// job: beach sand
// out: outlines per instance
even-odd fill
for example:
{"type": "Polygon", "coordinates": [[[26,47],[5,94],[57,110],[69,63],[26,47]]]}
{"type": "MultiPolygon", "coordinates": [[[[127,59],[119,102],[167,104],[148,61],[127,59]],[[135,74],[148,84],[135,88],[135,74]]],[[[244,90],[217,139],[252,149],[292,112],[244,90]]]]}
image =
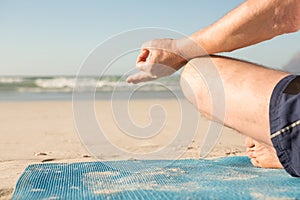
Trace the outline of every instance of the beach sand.
{"type": "MultiPolygon", "coordinates": [[[[1,120],[0,132],[0,199],[9,199],[13,191],[17,180],[20,176],[28,164],[48,162],[84,162],[97,160],[85,147],[82,143],[76,130],[75,125],[71,101],[30,101],[28,102],[0,102],[0,122],[1,120]]],[[[126,154],[116,152],[114,148],[111,148],[111,143],[127,151],[139,154],[141,152],[146,160],[147,158],[147,152],[151,152],[159,149],[168,148],[172,150],[165,154],[160,158],[169,159],[174,159],[177,154],[179,155],[177,151],[181,151],[179,159],[184,159],[189,158],[198,159],[202,140],[203,140],[203,134],[209,125],[209,121],[202,117],[200,118],[199,127],[197,134],[194,139],[187,138],[189,145],[186,146],[187,141],[171,142],[175,132],[178,128],[178,120],[180,120],[180,109],[174,109],[178,103],[175,99],[159,99],[155,100],[135,100],[129,104],[131,111],[130,115],[136,123],[145,126],[152,121],[146,114],[153,103],[164,105],[166,107],[167,119],[163,132],[163,140],[159,136],[155,136],[145,142],[134,142],[138,139],[123,135],[115,125],[111,109],[111,101],[96,101],[95,106],[95,112],[99,122],[108,136],[109,141],[102,141],[101,145],[103,148],[100,153],[98,159],[103,160],[121,160],[140,159],[126,154]]],[[[222,135],[216,146],[208,157],[220,157],[236,155],[245,155],[244,138],[245,137],[228,128],[222,129],[222,135]]],[[[121,113],[120,119],[126,119],[126,115],[121,113]]],[[[153,117],[160,119],[154,112],[153,117]]]]}

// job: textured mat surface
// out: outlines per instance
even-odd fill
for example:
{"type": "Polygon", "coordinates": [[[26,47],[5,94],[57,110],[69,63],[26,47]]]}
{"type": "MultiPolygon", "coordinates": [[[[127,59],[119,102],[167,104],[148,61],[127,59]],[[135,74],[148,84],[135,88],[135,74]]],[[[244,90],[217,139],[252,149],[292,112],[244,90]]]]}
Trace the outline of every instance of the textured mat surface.
{"type": "Polygon", "coordinates": [[[105,162],[74,163],[70,164],[38,164],[28,166],[18,181],[13,197],[13,199],[296,199],[300,198],[300,179],[291,177],[283,170],[274,170],[260,169],[252,167],[247,157],[231,157],[213,160],[179,160],[172,163],[169,161],[127,161],[105,162]],[[143,166],[143,169],[139,167],[135,172],[131,171],[137,166],[143,166]]]}

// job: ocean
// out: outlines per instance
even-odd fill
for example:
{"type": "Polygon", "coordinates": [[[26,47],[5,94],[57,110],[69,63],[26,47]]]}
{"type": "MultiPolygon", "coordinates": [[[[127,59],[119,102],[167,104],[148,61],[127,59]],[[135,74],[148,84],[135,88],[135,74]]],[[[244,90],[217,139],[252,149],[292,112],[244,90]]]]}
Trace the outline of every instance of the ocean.
{"type": "Polygon", "coordinates": [[[107,76],[99,78],[100,77],[87,76],[83,77],[67,76],[44,76],[40,77],[36,76],[35,77],[11,76],[2,76],[0,79],[0,101],[47,101],[68,100],[72,100],[73,92],[76,92],[76,96],[81,96],[81,99],[89,99],[92,93],[95,100],[123,99],[127,99],[128,97],[140,99],[163,98],[182,98],[183,96],[180,89],[179,80],[179,76],[175,76],[159,79],[158,80],[135,85],[126,83],[124,78],[120,76],[107,76]]]}

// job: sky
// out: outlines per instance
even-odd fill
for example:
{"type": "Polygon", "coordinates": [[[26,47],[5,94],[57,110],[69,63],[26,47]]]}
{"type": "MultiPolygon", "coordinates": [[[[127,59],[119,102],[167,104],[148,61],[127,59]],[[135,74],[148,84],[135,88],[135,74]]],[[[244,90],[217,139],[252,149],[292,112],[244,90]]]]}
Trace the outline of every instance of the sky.
{"type": "MultiPolygon", "coordinates": [[[[224,1],[216,0],[207,1],[201,0],[163,0],[140,1],[129,0],[125,1],[119,0],[108,0],[104,1],[98,0],[26,0],[0,0],[0,75],[50,76],[55,75],[76,75],[83,62],[96,47],[113,36],[129,30],[146,27],[159,27],[165,29],[171,29],[187,35],[197,31],[211,24],[244,1],[238,0],[228,0],[224,1]]],[[[300,50],[300,32],[282,36],[267,42],[240,50],[224,54],[258,63],[271,67],[279,68],[289,62],[293,55],[300,50]]],[[[135,60],[135,54],[118,62],[118,66],[111,69],[111,74],[119,74],[134,67],[135,60]]],[[[100,69],[104,67],[100,59],[98,64],[100,69]]],[[[113,48],[106,51],[112,51],[113,48]]],[[[134,43],[135,41],[127,41],[134,43]]]]}

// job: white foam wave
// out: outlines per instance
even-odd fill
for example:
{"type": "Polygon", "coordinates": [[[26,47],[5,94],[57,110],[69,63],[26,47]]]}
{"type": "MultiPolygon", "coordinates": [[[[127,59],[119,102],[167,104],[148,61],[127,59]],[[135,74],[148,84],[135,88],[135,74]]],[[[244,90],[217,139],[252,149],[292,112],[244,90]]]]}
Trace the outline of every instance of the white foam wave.
{"type": "Polygon", "coordinates": [[[72,78],[55,78],[51,79],[39,79],[35,80],[35,83],[38,87],[48,89],[52,89],[69,88],[74,88],[76,81],[76,79],[72,78]]]}
{"type": "Polygon", "coordinates": [[[19,77],[0,77],[0,83],[20,83],[24,81],[24,79],[19,77]]]}
{"type": "Polygon", "coordinates": [[[138,85],[130,85],[125,82],[126,81],[117,77],[104,77],[100,79],[96,77],[78,77],[80,78],[72,77],[65,77],[60,77],[4,77],[0,77],[0,82],[2,89],[14,90],[19,91],[49,91],[68,92],[74,89],[81,91],[94,91],[96,88],[96,91],[125,91],[129,90],[136,89],[140,91],[163,91],[175,89],[179,88],[178,80],[168,80],[160,81],[160,84],[149,82],[142,86],[138,85]]]}

